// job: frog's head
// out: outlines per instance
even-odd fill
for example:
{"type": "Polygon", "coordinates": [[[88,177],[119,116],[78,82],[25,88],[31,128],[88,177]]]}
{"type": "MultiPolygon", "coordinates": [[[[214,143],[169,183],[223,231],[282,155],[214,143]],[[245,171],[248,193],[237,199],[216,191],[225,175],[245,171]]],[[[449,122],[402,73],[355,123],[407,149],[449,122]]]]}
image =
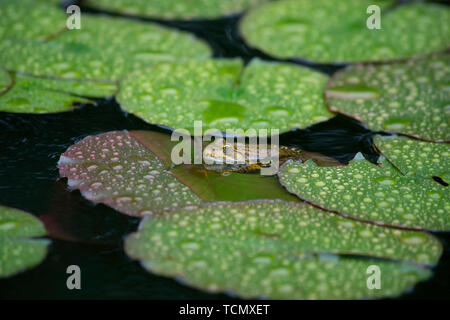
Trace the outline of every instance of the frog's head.
{"type": "Polygon", "coordinates": [[[216,138],[214,142],[205,147],[203,151],[203,158],[205,163],[212,164],[212,163],[219,164],[228,164],[243,163],[248,159],[247,151],[248,147],[244,143],[236,142],[227,142],[221,138],[216,138]]]}

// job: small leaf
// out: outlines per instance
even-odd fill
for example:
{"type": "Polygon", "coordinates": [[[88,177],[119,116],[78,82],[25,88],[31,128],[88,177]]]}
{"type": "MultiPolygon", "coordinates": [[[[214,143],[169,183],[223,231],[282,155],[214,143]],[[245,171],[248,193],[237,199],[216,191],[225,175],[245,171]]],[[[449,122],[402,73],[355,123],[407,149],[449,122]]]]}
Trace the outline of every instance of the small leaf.
{"type": "Polygon", "coordinates": [[[40,263],[45,257],[47,253],[47,247],[50,242],[45,239],[33,239],[31,238],[44,236],[46,233],[45,228],[39,220],[33,216],[21,210],[0,206],[0,278],[12,276],[26,269],[32,268],[40,263]]]}

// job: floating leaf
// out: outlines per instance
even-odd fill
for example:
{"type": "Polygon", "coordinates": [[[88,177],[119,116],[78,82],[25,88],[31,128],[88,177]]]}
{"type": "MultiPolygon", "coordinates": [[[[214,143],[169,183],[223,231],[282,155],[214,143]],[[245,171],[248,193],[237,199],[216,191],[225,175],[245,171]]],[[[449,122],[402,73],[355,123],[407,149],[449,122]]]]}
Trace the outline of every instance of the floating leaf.
{"type": "Polygon", "coordinates": [[[109,82],[100,82],[88,81],[84,82],[71,80],[55,79],[49,79],[17,75],[14,78],[14,86],[5,94],[0,97],[0,111],[23,113],[49,113],[66,111],[72,109],[76,103],[86,103],[88,100],[79,96],[93,97],[112,96],[117,89],[116,84],[109,82]]]}
{"type": "Polygon", "coordinates": [[[408,175],[404,176],[383,158],[379,166],[374,165],[367,161],[355,159],[348,166],[321,168],[309,161],[304,164],[291,162],[285,164],[280,170],[279,177],[282,184],[291,192],[306,200],[329,210],[337,211],[344,215],[374,222],[404,227],[440,230],[450,230],[450,201],[449,189],[430,179],[408,175]]]}
{"type": "Polygon", "coordinates": [[[67,30],[51,40],[46,42],[18,39],[5,39],[0,44],[0,63],[9,69],[39,76],[49,76],[76,79],[90,79],[117,80],[126,73],[136,69],[142,68],[158,61],[173,61],[181,59],[199,59],[207,57],[210,53],[209,46],[185,33],[167,29],[153,24],[130,21],[107,17],[92,17],[88,15],[83,15],[81,30],[67,30]]]}
{"type": "Polygon", "coordinates": [[[31,238],[44,236],[46,232],[41,222],[33,216],[21,210],[0,206],[0,278],[12,276],[26,269],[32,268],[41,262],[45,257],[47,253],[47,247],[50,242],[45,239],[33,239],[31,238]]]}
{"type": "Polygon", "coordinates": [[[300,57],[320,62],[344,62],[389,60],[410,57],[444,49],[450,45],[450,10],[445,6],[434,4],[408,4],[392,7],[395,1],[377,1],[343,0],[337,2],[333,0],[297,0],[295,1],[280,1],[272,2],[250,11],[244,18],[241,25],[241,30],[249,44],[275,56],[285,58],[300,57]],[[369,29],[366,22],[369,18],[367,11],[368,7],[375,4],[381,8],[381,30],[369,29]]]}
{"type": "Polygon", "coordinates": [[[23,0],[2,0],[0,3],[0,17],[0,39],[12,38],[29,39],[43,39],[64,30],[67,17],[65,13],[59,8],[46,4],[45,1],[23,0]]]}
{"type": "Polygon", "coordinates": [[[231,291],[243,297],[262,297],[278,299],[348,299],[397,295],[429,276],[429,271],[402,261],[409,260],[426,263],[436,263],[441,253],[441,244],[433,237],[425,233],[396,230],[346,219],[320,210],[309,205],[267,200],[236,203],[213,203],[199,207],[179,209],[169,215],[149,217],[143,220],[137,233],[133,234],[126,239],[125,248],[128,255],[141,261],[144,267],[155,273],[180,278],[189,284],[210,291],[231,291]],[[373,264],[379,266],[383,275],[383,285],[381,290],[368,290],[366,269],[373,264]],[[399,261],[388,261],[357,257],[363,255],[381,257],[399,261]]]}
{"type": "Polygon", "coordinates": [[[450,172],[448,171],[450,167],[450,148],[449,144],[432,143],[414,140],[403,137],[380,137],[378,136],[374,139],[376,144],[386,157],[394,163],[401,171],[404,175],[415,175],[427,178],[435,176],[441,178],[445,181],[450,182],[450,172]]]}
{"type": "Polygon", "coordinates": [[[58,163],[61,177],[67,177],[69,187],[80,190],[84,197],[96,203],[103,203],[123,213],[135,216],[144,216],[176,207],[199,203],[201,200],[186,186],[182,184],[166,170],[163,162],[125,131],[114,131],[94,136],[90,136],[70,147],[66,152],[62,154],[58,163]]]}
{"type": "Polygon", "coordinates": [[[386,130],[409,135],[428,140],[439,141],[450,140],[449,130],[450,100],[450,54],[418,60],[411,60],[407,62],[383,65],[355,65],[338,73],[330,79],[326,91],[327,101],[331,110],[344,113],[365,122],[372,130],[386,130]]]}
{"type": "Polygon", "coordinates": [[[87,5],[103,10],[123,13],[133,15],[157,17],[172,19],[207,18],[213,18],[243,11],[255,5],[266,2],[267,0],[179,0],[175,1],[145,0],[88,0],[87,5]]]}
{"type": "Polygon", "coordinates": [[[121,84],[118,99],[123,109],[138,116],[148,122],[165,125],[177,129],[184,128],[192,131],[195,119],[203,121],[203,129],[212,128],[222,130],[237,128],[245,130],[252,128],[257,130],[276,128],[282,132],[293,128],[304,127],[325,120],[331,116],[324,106],[322,91],[326,76],[308,69],[291,65],[254,60],[244,68],[240,60],[208,60],[206,61],[189,61],[177,63],[161,63],[147,69],[138,71],[126,77],[121,84]]]}

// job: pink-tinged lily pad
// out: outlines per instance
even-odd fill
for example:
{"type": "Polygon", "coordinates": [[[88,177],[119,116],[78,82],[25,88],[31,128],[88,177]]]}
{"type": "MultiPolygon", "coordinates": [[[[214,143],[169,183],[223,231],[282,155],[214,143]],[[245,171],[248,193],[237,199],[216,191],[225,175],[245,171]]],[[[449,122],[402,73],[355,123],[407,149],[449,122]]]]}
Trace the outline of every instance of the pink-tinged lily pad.
{"type": "Polygon", "coordinates": [[[79,189],[85,198],[96,203],[103,203],[123,213],[134,216],[143,216],[172,209],[176,207],[200,203],[201,201],[189,188],[181,183],[167,171],[164,163],[143,145],[135,139],[126,131],[115,131],[93,136],[89,136],[71,147],[61,155],[58,165],[60,172],[60,176],[68,178],[68,186],[73,189],[79,189]]]}

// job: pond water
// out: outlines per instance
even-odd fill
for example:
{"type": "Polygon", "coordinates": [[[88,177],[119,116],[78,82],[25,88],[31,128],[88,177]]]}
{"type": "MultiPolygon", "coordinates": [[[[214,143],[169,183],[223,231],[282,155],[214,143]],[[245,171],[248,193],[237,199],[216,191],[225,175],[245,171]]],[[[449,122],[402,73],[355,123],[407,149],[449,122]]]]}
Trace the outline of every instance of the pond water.
{"type": "MultiPolygon", "coordinates": [[[[17,276],[0,281],[0,296],[4,298],[21,299],[71,298],[104,299],[110,298],[131,299],[228,299],[233,297],[220,294],[210,294],[182,285],[175,280],[150,274],[125,255],[122,246],[123,237],[136,230],[140,219],[123,215],[104,205],[95,205],[84,199],[78,191],[68,192],[65,180],[60,180],[56,164],[60,155],[70,146],[86,136],[114,130],[151,130],[170,134],[169,130],[148,124],[133,115],[124,113],[114,99],[99,99],[95,105],[82,105],[79,109],[66,113],[39,115],[0,113],[0,204],[18,208],[32,213],[51,225],[70,226],[70,235],[64,227],[58,232],[55,228],[48,256],[41,265],[17,276]],[[82,272],[82,290],[66,290],[66,267],[72,264],[80,265],[82,272]]],[[[358,123],[343,116],[338,116],[326,122],[315,125],[305,130],[295,130],[282,135],[279,142],[284,145],[295,145],[308,151],[319,152],[345,162],[353,158],[356,152],[363,152],[369,160],[376,161],[377,156],[371,148],[370,132],[358,123]]],[[[245,45],[236,29],[240,15],[220,19],[200,21],[160,21],[152,19],[141,19],[188,31],[207,41],[213,49],[215,57],[240,57],[247,62],[255,57],[279,61],[245,45]]],[[[402,295],[402,299],[421,298],[449,298],[450,266],[449,233],[435,233],[444,244],[444,253],[430,280],[418,284],[413,292],[402,295]]],[[[302,60],[291,60],[287,62],[308,66],[329,75],[340,69],[343,65],[318,65],[302,60]]],[[[82,12],[98,13],[91,9],[82,7],[82,12]]]]}

